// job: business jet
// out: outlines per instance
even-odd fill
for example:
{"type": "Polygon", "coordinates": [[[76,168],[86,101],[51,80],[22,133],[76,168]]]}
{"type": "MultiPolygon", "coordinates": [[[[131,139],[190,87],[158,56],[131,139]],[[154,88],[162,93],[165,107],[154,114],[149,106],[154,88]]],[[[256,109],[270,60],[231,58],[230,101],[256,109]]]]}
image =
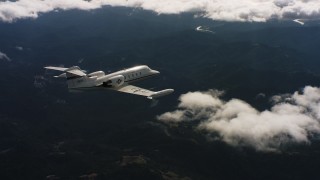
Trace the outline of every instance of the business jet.
{"type": "Polygon", "coordinates": [[[133,82],[139,81],[156,75],[161,72],[151,69],[145,65],[141,65],[115,72],[110,74],[106,74],[102,71],[98,71],[87,74],[77,66],[73,66],[69,68],[58,67],[48,66],[43,68],[47,69],[61,71],[64,73],[54,77],[60,78],[63,77],[67,79],[67,84],[69,89],[76,90],[82,90],[95,88],[116,90],[116,91],[138,95],[147,97],[149,99],[153,99],[157,98],[171,94],[175,90],[171,89],[167,89],[155,92],[145,89],[131,85],[129,85],[133,82]]]}

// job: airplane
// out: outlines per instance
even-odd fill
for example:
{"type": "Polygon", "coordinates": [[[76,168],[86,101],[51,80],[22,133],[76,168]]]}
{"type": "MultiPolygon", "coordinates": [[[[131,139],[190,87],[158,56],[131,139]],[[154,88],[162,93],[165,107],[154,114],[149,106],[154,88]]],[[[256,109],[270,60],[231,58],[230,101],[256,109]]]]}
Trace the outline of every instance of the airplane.
{"type": "Polygon", "coordinates": [[[48,66],[43,68],[53,70],[62,71],[63,73],[59,75],[53,77],[60,78],[65,77],[67,80],[68,89],[74,90],[97,89],[95,88],[104,89],[108,89],[115,90],[121,92],[143,96],[144,96],[151,100],[157,98],[171,94],[175,90],[171,89],[167,89],[156,92],[131,85],[129,85],[133,82],[139,81],[156,75],[161,72],[151,69],[145,65],[141,65],[126,69],[115,72],[110,74],[106,74],[102,71],[98,71],[87,74],[77,66],[73,66],[69,68],[48,66]]]}

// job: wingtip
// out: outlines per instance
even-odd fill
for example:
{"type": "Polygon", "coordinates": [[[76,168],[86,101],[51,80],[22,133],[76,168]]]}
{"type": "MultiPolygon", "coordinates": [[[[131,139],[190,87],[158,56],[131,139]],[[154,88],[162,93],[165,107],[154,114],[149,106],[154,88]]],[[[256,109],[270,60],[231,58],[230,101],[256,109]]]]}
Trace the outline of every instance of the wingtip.
{"type": "Polygon", "coordinates": [[[166,89],[164,90],[158,91],[154,93],[150,96],[147,97],[150,99],[159,98],[160,97],[168,95],[174,92],[174,89],[166,89]]]}
{"type": "Polygon", "coordinates": [[[43,68],[47,69],[51,69],[55,67],[51,66],[46,66],[43,68]]]}

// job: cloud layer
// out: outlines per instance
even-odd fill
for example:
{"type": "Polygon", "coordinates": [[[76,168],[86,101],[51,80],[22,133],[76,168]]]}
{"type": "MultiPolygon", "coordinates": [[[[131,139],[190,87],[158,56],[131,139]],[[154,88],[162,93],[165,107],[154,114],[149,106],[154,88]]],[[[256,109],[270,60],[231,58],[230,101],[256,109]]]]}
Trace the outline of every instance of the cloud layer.
{"type": "Polygon", "coordinates": [[[157,117],[160,121],[168,123],[177,123],[185,121],[198,121],[197,128],[229,144],[233,146],[249,146],[261,151],[275,151],[280,149],[283,145],[299,143],[309,143],[313,135],[320,133],[320,88],[306,86],[301,93],[297,92],[290,94],[280,96],[276,96],[272,98],[275,104],[270,110],[259,111],[244,101],[237,99],[232,99],[226,102],[220,99],[221,92],[217,91],[199,92],[190,92],[180,96],[180,103],[177,110],[165,113],[157,117]]]}
{"type": "Polygon", "coordinates": [[[264,22],[270,19],[276,18],[279,19],[319,19],[320,15],[320,0],[187,0],[189,1],[183,0],[93,0],[89,1],[81,0],[21,0],[14,2],[8,1],[0,2],[0,21],[11,22],[17,19],[28,18],[37,18],[39,14],[49,12],[58,9],[66,10],[71,9],[91,10],[93,9],[100,8],[105,5],[118,6],[123,6],[136,8],[140,8],[153,11],[160,14],[177,14],[187,12],[193,12],[201,16],[213,19],[213,20],[232,21],[249,21],[264,22]]]}

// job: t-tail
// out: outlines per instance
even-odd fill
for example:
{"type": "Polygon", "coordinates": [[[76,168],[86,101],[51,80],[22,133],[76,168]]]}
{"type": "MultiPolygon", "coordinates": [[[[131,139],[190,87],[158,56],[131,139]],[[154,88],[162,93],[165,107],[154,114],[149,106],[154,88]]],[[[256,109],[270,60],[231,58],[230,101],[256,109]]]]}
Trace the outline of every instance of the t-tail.
{"type": "Polygon", "coordinates": [[[86,74],[77,66],[73,66],[69,68],[59,67],[48,66],[44,68],[47,69],[48,69],[60,71],[65,72],[57,76],[53,76],[57,78],[64,77],[67,79],[68,88],[76,88],[80,83],[81,85],[82,79],[86,78],[86,74]]]}

